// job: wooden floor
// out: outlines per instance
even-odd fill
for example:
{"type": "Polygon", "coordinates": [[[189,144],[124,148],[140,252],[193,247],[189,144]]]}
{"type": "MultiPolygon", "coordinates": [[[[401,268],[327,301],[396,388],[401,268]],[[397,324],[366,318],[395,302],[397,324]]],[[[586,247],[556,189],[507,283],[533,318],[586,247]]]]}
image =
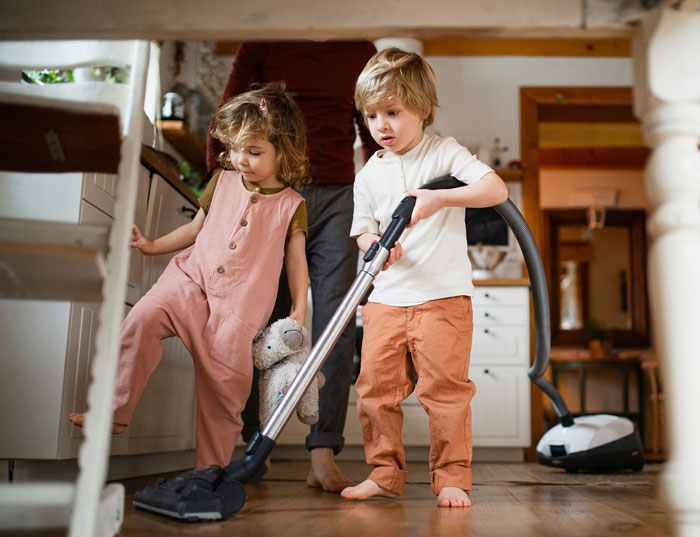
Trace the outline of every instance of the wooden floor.
{"type": "MultiPolygon", "coordinates": [[[[572,474],[534,464],[475,464],[473,468],[474,486],[471,495],[473,507],[464,509],[438,508],[429,484],[427,465],[409,463],[409,482],[403,495],[396,499],[374,499],[362,502],[345,501],[335,494],[307,487],[304,481],[308,463],[296,461],[276,461],[267,477],[258,485],[247,487],[249,498],[243,510],[229,520],[219,523],[193,524],[179,523],[134,510],[131,504],[131,494],[153,480],[135,480],[127,483],[127,511],[122,533],[124,537],[182,536],[237,537],[282,536],[288,537],[343,536],[362,537],[366,536],[399,537],[451,536],[496,537],[528,536],[544,537],[663,536],[671,534],[665,509],[658,499],[658,479],[664,466],[650,463],[641,473],[628,472],[602,475],[572,474]]],[[[366,477],[367,468],[363,463],[341,462],[341,467],[350,477],[359,481],[366,477]]]]}
{"type": "MultiPolygon", "coordinates": [[[[264,536],[303,537],[371,537],[417,537],[434,536],[509,537],[521,536],[544,537],[622,537],[656,537],[672,535],[664,506],[658,499],[658,483],[663,464],[648,464],[641,473],[626,472],[611,474],[571,474],[532,463],[518,464],[475,463],[473,467],[474,485],[471,495],[473,507],[460,509],[438,508],[430,488],[427,465],[409,462],[409,482],[403,495],[395,499],[373,499],[362,502],[345,501],[338,495],[307,487],[304,480],[309,463],[301,461],[273,461],[271,472],[256,486],[247,486],[248,500],[242,511],[227,521],[216,523],[181,523],[135,510],[131,503],[133,492],[153,482],[153,477],[124,481],[127,493],[125,519],[121,535],[126,537],[201,536],[259,537],[264,536]]],[[[359,481],[367,476],[367,466],[358,462],[341,462],[340,467],[352,478],[359,481]]]]}

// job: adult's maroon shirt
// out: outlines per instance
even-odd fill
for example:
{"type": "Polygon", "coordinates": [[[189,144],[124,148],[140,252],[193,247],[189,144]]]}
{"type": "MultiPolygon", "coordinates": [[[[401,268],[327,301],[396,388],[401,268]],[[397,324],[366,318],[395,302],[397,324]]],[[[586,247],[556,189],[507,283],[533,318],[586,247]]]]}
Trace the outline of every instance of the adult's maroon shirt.
{"type": "MultiPolygon", "coordinates": [[[[298,42],[243,42],[236,54],[220,105],[232,97],[248,90],[252,83],[263,83],[281,80],[285,82],[287,91],[293,95],[305,118],[307,129],[307,148],[311,165],[312,183],[352,183],[354,179],[353,145],[356,137],[355,128],[357,124],[362,142],[364,162],[380,147],[372,139],[354,105],[354,91],[356,79],[369,59],[377,51],[370,41],[302,41],[298,42]]],[[[209,172],[218,167],[217,157],[224,149],[223,144],[209,135],[207,141],[207,167],[209,172]]]]}

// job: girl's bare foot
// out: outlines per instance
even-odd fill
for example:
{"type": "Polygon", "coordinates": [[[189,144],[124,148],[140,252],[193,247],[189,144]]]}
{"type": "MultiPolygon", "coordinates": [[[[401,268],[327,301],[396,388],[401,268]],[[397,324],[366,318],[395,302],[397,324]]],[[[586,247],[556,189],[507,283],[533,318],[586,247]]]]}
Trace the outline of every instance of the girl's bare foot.
{"type": "Polygon", "coordinates": [[[346,499],[357,500],[362,500],[376,496],[381,496],[391,498],[395,497],[398,495],[380,486],[375,482],[369,479],[368,479],[356,486],[346,488],[341,492],[341,496],[346,499]]]}
{"type": "MultiPolygon", "coordinates": [[[[82,428],[85,422],[85,413],[71,413],[68,417],[71,422],[75,425],[82,428]]],[[[122,424],[113,423],[112,430],[112,435],[119,435],[123,433],[127,426],[122,424]]]]}
{"type": "Polygon", "coordinates": [[[346,477],[338,467],[334,460],[334,453],[332,448],[315,448],[310,451],[311,466],[306,481],[308,486],[315,487],[321,487],[323,490],[331,492],[339,492],[346,488],[355,485],[355,482],[346,477]]]}
{"type": "Polygon", "coordinates": [[[443,507],[467,507],[471,506],[471,502],[466,492],[460,488],[454,487],[445,487],[440,490],[438,497],[438,506],[443,507]]]}

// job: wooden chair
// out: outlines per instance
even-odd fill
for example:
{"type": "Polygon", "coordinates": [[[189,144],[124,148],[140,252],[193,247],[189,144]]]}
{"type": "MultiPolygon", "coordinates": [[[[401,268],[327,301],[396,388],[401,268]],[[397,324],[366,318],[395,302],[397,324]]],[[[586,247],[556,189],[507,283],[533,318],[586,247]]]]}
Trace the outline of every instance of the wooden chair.
{"type": "Polygon", "coordinates": [[[640,364],[646,375],[649,388],[649,399],[651,406],[651,431],[652,441],[651,458],[662,458],[663,454],[660,445],[660,438],[662,433],[660,423],[660,415],[664,405],[665,399],[659,377],[658,361],[655,359],[645,359],[640,364]]]}
{"type": "Polygon", "coordinates": [[[118,335],[123,312],[127,278],[130,234],[136,199],[149,43],[141,41],[0,41],[0,66],[4,73],[17,72],[16,82],[0,82],[0,116],[4,119],[0,135],[0,169],[19,172],[103,172],[117,175],[115,217],[110,227],[0,218],[0,297],[11,298],[101,301],[88,398],[89,411],[78,461],[79,474],[75,483],[12,483],[0,485],[0,530],[21,530],[68,526],[70,537],[111,536],[120,531],[124,506],[124,488],[120,485],[105,486],[111,431],[112,400],[118,357],[118,335]],[[71,69],[82,66],[113,66],[130,68],[128,84],[94,82],[41,85],[20,83],[20,71],[31,69],[71,69]]]}

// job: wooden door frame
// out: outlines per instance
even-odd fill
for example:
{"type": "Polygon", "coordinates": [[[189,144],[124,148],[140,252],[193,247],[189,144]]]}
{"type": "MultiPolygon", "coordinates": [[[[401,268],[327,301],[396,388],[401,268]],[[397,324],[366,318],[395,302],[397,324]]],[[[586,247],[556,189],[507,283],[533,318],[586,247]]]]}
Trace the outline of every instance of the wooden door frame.
{"type": "MultiPolygon", "coordinates": [[[[543,213],[540,202],[539,163],[539,126],[542,105],[600,105],[607,106],[633,105],[632,87],[520,87],[520,117],[521,159],[524,164],[522,179],[522,192],[523,214],[532,231],[537,246],[544,255],[549,250],[543,239],[543,213]]],[[[543,392],[534,388],[531,392],[531,445],[525,450],[526,460],[536,460],[536,445],[543,432],[543,392]]],[[[531,307],[531,357],[535,352],[534,314],[531,307]]]]}

